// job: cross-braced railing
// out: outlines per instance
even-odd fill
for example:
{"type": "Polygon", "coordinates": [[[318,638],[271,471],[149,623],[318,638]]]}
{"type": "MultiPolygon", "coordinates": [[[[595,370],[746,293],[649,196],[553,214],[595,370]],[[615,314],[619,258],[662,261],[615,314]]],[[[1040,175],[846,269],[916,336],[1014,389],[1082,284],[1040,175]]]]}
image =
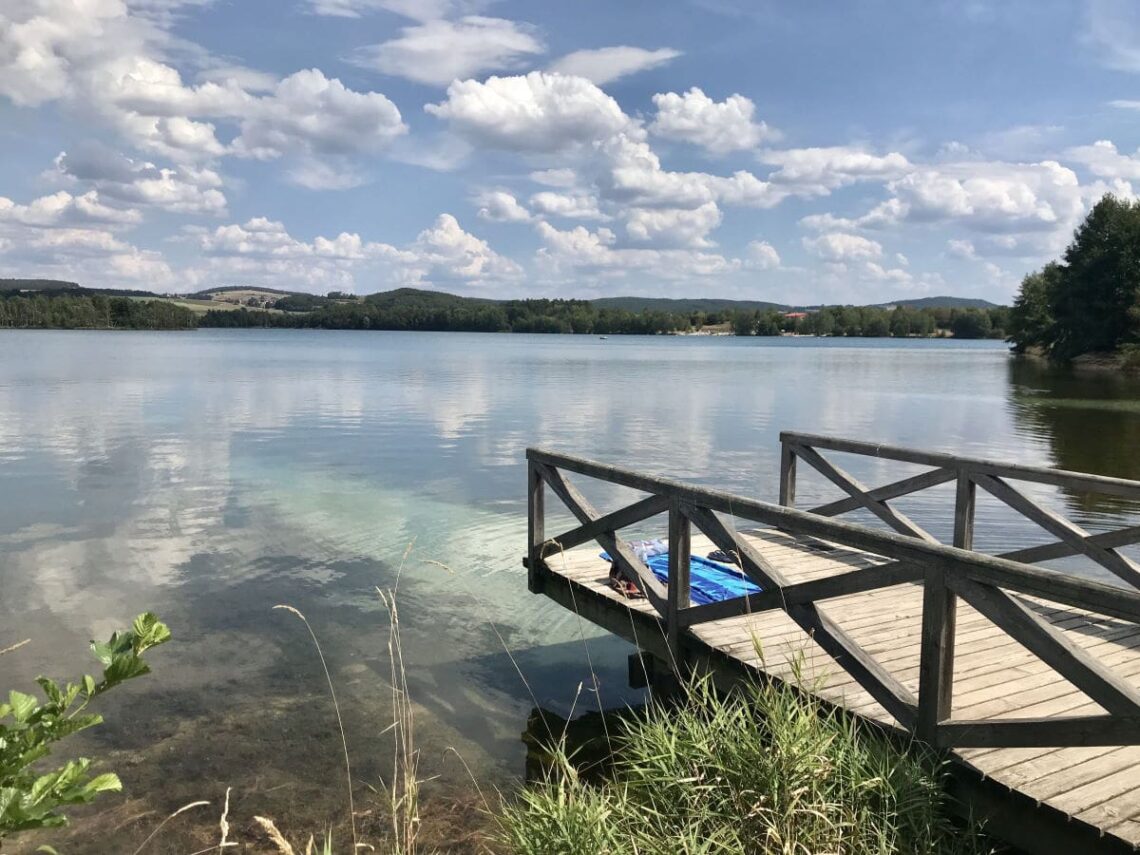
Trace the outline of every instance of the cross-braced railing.
{"type": "Polygon", "coordinates": [[[950,482],[956,483],[953,546],[972,549],[977,491],[979,487],[1057,539],[1053,542],[1009,551],[998,556],[1028,564],[1079,555],[1088,558],[1133,587],[1140,589],[1140,565],[1116,549],[1140,542],[1140,524],[1094,535],[1052,510],[1043,507],[1013,485],[1015,481],[1057,486],[1076,493],[1112,495],[1140,502],[1140,482],[1049,468],[1019,465],[810,434],[783,432],[780,486],[780,505],[795,506],[797,461],[803,461],[848,495],[844,498],[811,508],[812,513],[831,517],[857,510],[869,511],[899,533],[937,543],[932,535],[888,503],[892,500],[950,482]],[[928,471],[870,489],[821,454],[822,450],[931,467],[928,471]]]}
{"type": "MultiPolygon", "coordinates": [[[[999,485],[1012,473],[1027,480],[1084,477],[1117,491],[1140,490],[1139,483],[971,460],[965,472],[952,468],[950,455],[925,455],[937,461],[935,471],[870,491],[823,460],[821,472],[834,472],[851,498],[808,512],[788,507],[794,500],[795,458],[822,462],[815,448],[846,441],[785,434],[780,506],[567,455],[528,449],[529,585],[537,593],[551,573],[545,559],[593,540],[609,553],[618,572],[638,586],[656,612],[671,649],[680,655],[683,635],[695,624],[780,608],[902,725],[932,744],[947,747],[990,747],[1140,744],[1140,691],[1039,615],[1026,596],[1140,625],[1140,592],[1033,566],[1025,560],[1081,551],[1096,539],[1053,523],[1058,543],[996,557],[969,550],[975,485],[1013,496],[999,485]],[[956,601],[958,595],[1105,710],[1105,715],[957,721],[951,717],[956,601]],[[832,598],[890,588],[904,583],[923,586],[923,607],[919,688],[917,696],[871,656],[820,606],[832,598]],[[754,548],[722,515],[750,521],[801,538],[817,540],[878,556],[882,563],[809,581],[793,582],[754,548]],[[690,540],[694,526],[721,549],[737,555],[742,572],[761,589],[760,593],[694,606],[690,590],[690,540]],[[941,544],[885,504],[890,498],[955,478],[959,483],[954,546],[941,544]],[[663,584],[617,533],[663,513],[668,515],[668,578],[663,584]],[[646,493],[646,498],[603,514],[570,482],[567,472],[646,493]],[[548,487],[580,524],[553,538],[545,534],[545,495],[548,487]],[[828,516],[871,504],[900,533],[881,531],[828,516]]],[[[924,453],[892,448],[890,452],[914,463],[924,453]]],[[[1092,546],[1109,551],[1119,541],[1103,539],[1092,546]]]]}

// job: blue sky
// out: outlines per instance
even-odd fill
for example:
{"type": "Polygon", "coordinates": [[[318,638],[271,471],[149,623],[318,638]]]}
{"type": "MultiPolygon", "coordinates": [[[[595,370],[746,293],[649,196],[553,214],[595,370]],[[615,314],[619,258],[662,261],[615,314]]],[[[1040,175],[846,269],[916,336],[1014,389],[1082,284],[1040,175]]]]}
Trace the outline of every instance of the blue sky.
{"type": "Polygon", "coordinates": [[[0,0],[0,275],[68,278],[90,285],[186,292],[225,284],[365,293],[408,285],[483,296],[718,296],[798,302],[866,302],[945,293],[1009,300],[1022,276],[1060,253],[1091,204],[1107,191],[1131,198],[1140,183],[1140,4],[1133,0],[750,2],[722,0],[531,3],[484,0],[0,0]]]}

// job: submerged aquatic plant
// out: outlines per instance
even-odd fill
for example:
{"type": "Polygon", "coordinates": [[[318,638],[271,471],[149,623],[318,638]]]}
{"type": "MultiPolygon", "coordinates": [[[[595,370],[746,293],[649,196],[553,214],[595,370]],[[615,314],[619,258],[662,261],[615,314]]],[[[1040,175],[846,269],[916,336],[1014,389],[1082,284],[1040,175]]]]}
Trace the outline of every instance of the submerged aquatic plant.
{"type": "Polygon", "coordinates": [[[91,649],[104,668],[101,681],[87,674],[75,683],[60,684],[42,675],[37,680],[45,698],[42,702],[33,695],[11,690],[6,703],[0,704],[0,839],[14,832],[65,825],[68,818],[59,810],[66,806],[90,802],[103,792],[121,790],[121,780],[113,773],[91,775],[89,758],[74,759],[51,771],[37,771],[33,765],[49,755],[54,744],[75,733],[103,722],[103,716],[84,712],[92,701],[124,681],[150,673],[149,665],[142,659],[144,652],[171,639],[170,629],[149,612],[137,616],[130,630],[114,633],[107,642],[92,642],[91,649]]]}
{"type": "Polygon", "coordinates": [[[615,737],[614,773],[599,786],[585,782],[576,771],[565,744],[554,746],[555,761],[544,777],[502,808],[499,841],[519,855],[552,855],[556,853],[787,853],[960,855],[989,851],[977,828],[957,826],[950,818],[939,759],[918,743],[904,750],[841,710],[830,710],[806,693],[772,682],[752,682],[727,697],[718,693],[707,678],[691,680],[677,704],[655,703],[623,724],[615,737]]]}

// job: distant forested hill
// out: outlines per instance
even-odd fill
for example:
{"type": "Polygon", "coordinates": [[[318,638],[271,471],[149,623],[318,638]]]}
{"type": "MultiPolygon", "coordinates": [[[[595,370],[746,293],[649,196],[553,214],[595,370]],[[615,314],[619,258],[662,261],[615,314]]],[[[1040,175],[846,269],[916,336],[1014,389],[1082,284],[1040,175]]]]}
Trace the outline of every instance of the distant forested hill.
{"type": "Polygon", "coordinates": [[[263,292],[285,296],[301,294],[302,292],[292,291],[259,286],[257,287],[237,285],[233,286],[223,286],[215,287],[196,292],[187,296],[193,299],[209,299],[211,295],[218,294],[223,294],[231,292],[239,292],[252,291],[263,292]]]}
{"type": "MultiPolygon", "coordinates": [[[[608,308],[634,312],[655,311],[678,314],[751,312],[756,311],[786,311],[794,309],[821,309],[824,304],[806,306],[773,302],[708,298],[676,299],[636,297],[613,297],[596,299],[591,301],[597,308],[608,308]]],[[[947,296],[922,297],[871,304],[871,308],[885,308],[897,306],[916,309],[929,308],[994,308],[998,305],[983,299],[947,296]]]]}
{"type": "Polygon", "coordinates": [[[681,299],[634,297],[614,297],[594,299],[590,301],[595,307],[633,312],[652,311],[688,315],[700,312],[705,314],[744,311],[788,310],[790,305],[763,301],[753,301],[710,298],[705,299],[699,298],[681,299]]]}
{"type": "Polygon", "coordinates": [[[13,291],[49,291],[80,290],[78,283],[59,280],[37,279],[0,278],[0,292],[13,291]]]}
{"type": "Polygon", "coordinates": [[[979,298],[970,298],[947,296],[935,296],[931,297],[898,300],[874,305],[878,307],[886,307],[901,306],[905,308],[919,309],[926,308],[973,308],[984,309],[997,308],[998,304],[979,298]]]}

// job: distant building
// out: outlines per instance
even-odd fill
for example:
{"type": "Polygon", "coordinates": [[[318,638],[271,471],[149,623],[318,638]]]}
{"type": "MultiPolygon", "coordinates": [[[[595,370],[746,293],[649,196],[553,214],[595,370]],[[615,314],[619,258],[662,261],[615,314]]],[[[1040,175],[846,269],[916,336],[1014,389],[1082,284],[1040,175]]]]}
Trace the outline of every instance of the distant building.
{"type": "Polygon", "coordinates": [[[802,319],[807,317],[807,312],[785,312],[783,315],[784,318],[792,320],[797,320],[802,319]]]}

